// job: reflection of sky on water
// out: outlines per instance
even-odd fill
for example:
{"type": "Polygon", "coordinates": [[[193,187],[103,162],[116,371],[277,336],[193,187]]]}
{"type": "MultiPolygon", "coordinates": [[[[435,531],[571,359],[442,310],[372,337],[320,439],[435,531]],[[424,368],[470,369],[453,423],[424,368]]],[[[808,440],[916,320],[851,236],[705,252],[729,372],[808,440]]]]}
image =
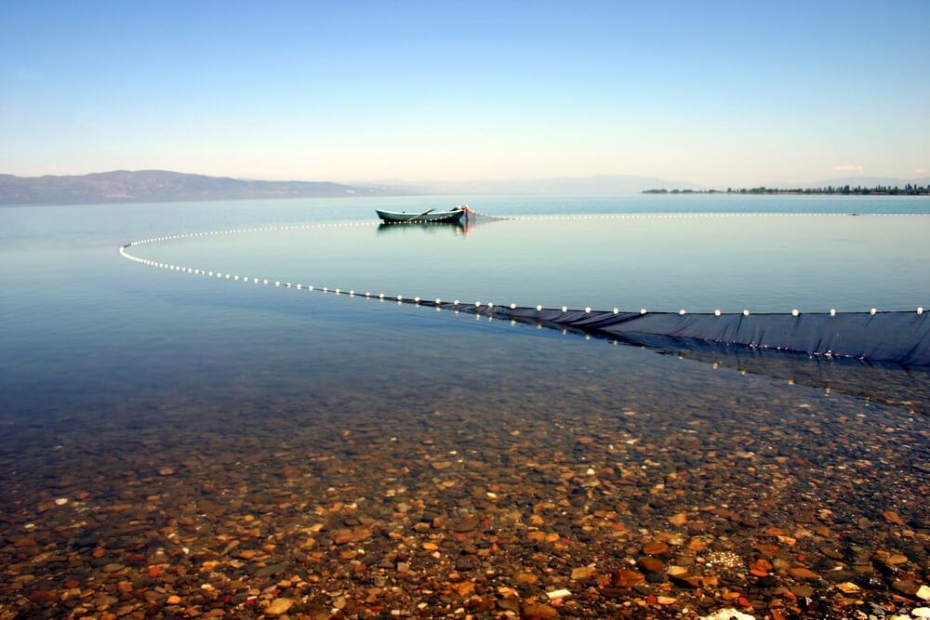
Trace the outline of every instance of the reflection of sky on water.
{"type": "Polygon", "coordinates": [[[819,312],[833,307],[850,310],[912,308],[925,302],[930,280],[926,274],[930,218],[919,216],[886,217],[756,216],[667,219],[611,218],[557,221],[496,221],[468,230],[454,226],[381,226],[253,233],[175,241],[137,249],[138,256],[212,270],[346,289],[412,297],[494,301],[505,304],[611,308],[615,306],[669,310],[789,311],[796,307],[819,312]]]}
{"type": "MultiPolygon", "coordinates": [[[[298,201],[0,209],[0,409],[3,415],[49,413],[104,416],[118,407],[137,415],[152,415],[181,398],[205,405],[244,385],[253,393],[314,391],[325,386],[376,395],[387,385],[402,382],[410,398],[429,394],[436,373],[445,376],[445,384],[488,395],[487,386],[514,389],[528,372],[548,379],[553,387],[584,383],[589,370],[602,365],[635,381],[634,370],[646,364],[660,370],[637,377],[644,395],[655,389],[657,376],[681,377],[682,363],[692,368],[694,389],[716,390],[710,366],[664,358],[651,352],[579,340],[522,326],[483,322],[449,313],[220,282],[145,268],[117,258],[118,244],[162,234],[315,221],[370,218],[376,205],[394,209],[409,201],[424,209],[460,202],[452,197],[372,200],[298,201]]],[[[140,255],[247,275],[278,277],[323,286],[394,291],[407,295],[483,298],[500,302],[575,304],[715,307],[724,294],[735,304],[770,305],[820,303],[861,307],[917,303],[917,292],[928,290],[919,270],[927,225],[918,219],[838,218],[739,220],[639,220],[516,223],[496,222],[475,228],[467,237],[445,231],[378,234],[377,226],[212,238],[143,246],[140,255]]],[[[471,204],[480,211],[522,213],[556,211],[561,205],[553,198],[485,197],[471,204]]],[[[573,199],[576,209],[629,211],[671,202],[630,197],[621,199],[573,199]]],[[[902,199],[866,203],[905,211],[925,208],[926,202],[902,199]]],[[[727,210],[776,202],[725,199],[727,210]]],[[[807,202],[837,210],[853,203],[838,199],[807,202]]],[[[772,395],[784,390],[782,382],[771,384],[772,395]]],[[[675,203],[694,209],[695,201],[675,203]]]]}

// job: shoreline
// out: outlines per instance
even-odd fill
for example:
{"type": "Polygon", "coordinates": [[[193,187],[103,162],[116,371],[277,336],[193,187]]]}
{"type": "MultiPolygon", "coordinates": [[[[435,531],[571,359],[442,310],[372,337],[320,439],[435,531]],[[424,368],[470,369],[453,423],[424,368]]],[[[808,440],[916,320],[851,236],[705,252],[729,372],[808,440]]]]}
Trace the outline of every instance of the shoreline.
{"type": "Polygon", "coordinates": [[[662,195],[735,195],[739,196],[756,195],[821,196],[869,196],[892,197],[915,197],[930,196],[930,186],[909,189],[893,188],[862,188],[848,189],[838,188],[832,189],[826,188],[798,189],[759,188],[732,190],[733,189],[721,190],[712,189],[706,190],[677,190],[657,189],[643,190],[641,194],[662,195]]]}

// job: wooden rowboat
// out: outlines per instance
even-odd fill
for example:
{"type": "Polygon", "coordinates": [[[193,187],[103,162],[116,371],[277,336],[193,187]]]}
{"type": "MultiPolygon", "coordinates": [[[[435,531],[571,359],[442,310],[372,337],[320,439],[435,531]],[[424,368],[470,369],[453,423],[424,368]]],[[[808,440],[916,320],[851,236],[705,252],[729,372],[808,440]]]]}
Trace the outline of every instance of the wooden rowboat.
{"type": "Polygon", "coordinates": [[[421,222],[440,223],[455,223],[460,222],[466,212],[464,209],[457,208],[450,211],[436,211],[432,209],[422,213],[413,213],[376,210],[378,217],[386,223],[417,223],[421,222]]]}

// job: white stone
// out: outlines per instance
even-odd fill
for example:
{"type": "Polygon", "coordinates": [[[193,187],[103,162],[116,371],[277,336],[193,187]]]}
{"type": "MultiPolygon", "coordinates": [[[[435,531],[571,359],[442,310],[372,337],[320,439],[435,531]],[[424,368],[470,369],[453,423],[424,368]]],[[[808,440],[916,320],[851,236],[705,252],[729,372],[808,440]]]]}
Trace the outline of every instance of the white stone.
{"type": "Polygon", "coordinates": [[[566,589],[559,589],[547,593],[547,597],[551,600],[559,600],[571,596],[571,592],[566,589]]]}
{"type": "Polygon", "coordinates": [[[732,608],[727,608],[718,610],[707,616],[702,616],[700,620],[755,620],[755,616],[749,615],[732,608]]]}
{"type": "Polygon", "coordinates": [[[910,612],[913,617],[920,618],[930,618],[930,607],[922,607],[914,609],[910,612]]]}

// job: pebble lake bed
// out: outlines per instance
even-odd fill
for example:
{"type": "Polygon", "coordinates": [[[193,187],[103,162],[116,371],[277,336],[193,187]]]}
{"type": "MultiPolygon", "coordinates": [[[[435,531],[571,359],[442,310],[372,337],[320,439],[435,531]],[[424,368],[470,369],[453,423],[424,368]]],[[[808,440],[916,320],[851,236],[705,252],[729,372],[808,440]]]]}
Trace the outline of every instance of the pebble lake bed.
{"type": "MultiPolygon", "coordinates": [[[[413,211],[456,203],[452,197],[0,208],[0,305],[0,618],[773,618],[930,618],[930,371],[849,361],[649,349],[423,307],[194,278],[121,260],[116,249],[132,239],[249,226],[358,220],[410,200],[413,211]]],[[[522,231],[509,222],[480,225],[468,235],[381,232],[356,226],[321,235],[281,234],[163,244],[138,251],[147,258],[332,286],[383,287],[392,292],[545,303],[640,304],[668,310],[690,302],[701,309],[839,304],[844,308],[928,306],[924,217],[930,210],[925,199],[657,197],[573,198],[487,197],[471,207],[493,214],[869,212],[904,216],[767,224],[751,257],[744,227],[725,248],[705,220],[681,220],[649,256],[649,242],[614,244],[598,222],[522,231]],[[699,231],[706,244],[682,245],[687,231],[699,231]],[[793,242],[778,234],[797,227],[793,242]]]]}

